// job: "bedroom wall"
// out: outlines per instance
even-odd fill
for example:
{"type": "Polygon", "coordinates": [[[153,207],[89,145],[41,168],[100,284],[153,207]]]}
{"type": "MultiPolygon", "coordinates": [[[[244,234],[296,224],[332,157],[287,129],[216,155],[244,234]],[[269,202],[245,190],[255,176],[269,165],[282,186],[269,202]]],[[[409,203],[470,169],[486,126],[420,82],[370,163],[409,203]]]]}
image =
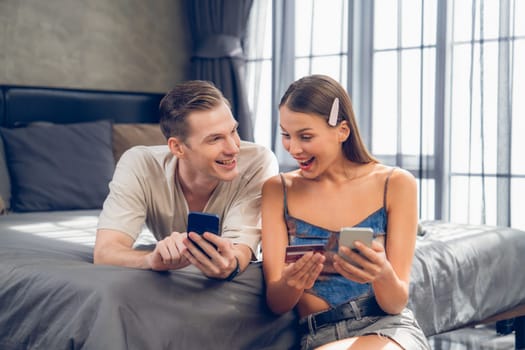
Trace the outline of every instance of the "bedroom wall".
{"type": "Polygon", "coordinates": [[[157,0],[153,1],[139,0],[24,0],[0,0],[0,84],[8,84],[155,92],[166,92],[176,83],[187,78],[191,45],[181,0],[157,0]]]}

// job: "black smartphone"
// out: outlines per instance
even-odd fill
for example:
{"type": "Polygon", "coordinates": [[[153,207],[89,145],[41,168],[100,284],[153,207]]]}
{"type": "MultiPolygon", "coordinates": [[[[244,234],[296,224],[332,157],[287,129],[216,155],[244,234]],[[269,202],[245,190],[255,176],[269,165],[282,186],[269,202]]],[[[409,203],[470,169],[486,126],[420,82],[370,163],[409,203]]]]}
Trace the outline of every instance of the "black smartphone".
{"type": "Polygon", "coordinates": [[[201,235],[205,232],[215,233],[213,234],[219,235],[220,231],[220,219],[218,215],[212,213],[194,212],[190,212],[188,215],[188,221],[187,232],[194,232],[201,235]]]}
{"type": "MultiPolygon", "coordinates": [[[[220,236],[220,219],[218,215],[212,213],[194,212],[189,212],[188,217],[188,221],[187,232],[194,232],[201,235],[205,232],[209,232],[220,236]]],[[[192,240],[195,245],[198,248],[205,254],[207,255],[201,247],[197,243],[192,240]]],[[[188,235],[188,239],[191,239],[188,235]]],[[[213,243],[209,242],[214,246],[213,243]]]]}

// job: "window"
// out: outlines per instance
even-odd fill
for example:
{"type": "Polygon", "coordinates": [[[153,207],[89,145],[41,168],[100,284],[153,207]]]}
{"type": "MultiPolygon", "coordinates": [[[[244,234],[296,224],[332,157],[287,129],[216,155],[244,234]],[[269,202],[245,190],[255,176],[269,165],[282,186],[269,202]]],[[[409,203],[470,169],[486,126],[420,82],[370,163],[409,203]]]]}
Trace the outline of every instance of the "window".
{"type": "Polygon", "coordinates": [[[302,0],[295,10],[295,55],[294,60],[295,68],[294,81],[304,76],[314,74],[325,74],[337,80],[345,86],[347,81],[348,11],[348,1],[342,0],[302,0]]]}
{"type": "Polygon", "coordinates": [[[247,71],[248,101],[254,118],[254,138],[256,142],[272,149],[272,130],[271,126],[272,104],[271,105],[272,77],[272,0],[255,0],[252,9],[248,24],[249,26],[248,31],[251,35],[250,39],[247,43],[247,71]]]}
{"type": "Polygon", "coordinates": [[[436,178],[434,136],[436,83],[435,85],[437,36],[436,28],[437,16],[437,1],[403,1],[381,0],[374,2],[373,9],[366,12],[373,13],[373,24],[372,76],[364,78],[372,80],[372,93],[369,101],[363,101],[371,104],[371,151],[385,163],[399,166],[411,171],[418,179],[420,199],[419,204],[421,218],[434,219],[436,178]]]}
{"type": "Polygon", "coordinates": [[[523,62],[525,58],[523,50],[525,27],[518,19],[525,14],[525,5],[523,1],[506,1],[487,0],[483,1],[455,1],[451,4],[453,25],[451,39],[451,82],[448,87],[450,96],[450,110],[446,117],[450,119],[450,168],[450,219],[454,221],[487,223],[525,228],[525,222],[518,213],[519,199],[514,197],[523,182],[523,157],[520,161],[515,155],[517,151],[525,146],[521,138],[516,137],[525,113],[525,106],[516,89],[521,89],[525,80],[525,74],[515,71],[522,68],[515,62],[523,62]]]}
{"type": "MultiPolygon", "coordinates": [[[[283,171],[296,165],[281,152],[279,139],[275,137],[277,114],[276,99],[293,80],[308,74],[320,73],[330,75],[346,87],[352,98],[362,134],[373,154],[386,164],[399,166],[412,172],[419,180],[420,218],[510,226],[525,229],[525,201],[516,194],[525,192],[525,161],[519,150],[525,148],[525,102],[523,98],[525,90],[525,67],[516,62],[525,62],[525,22],[518,19],[525,17],[525,0],[377,0],[373,1],[359,0],[254,0],[266,7],[266,26],[273,29],[271,50],[249,60],[251,65],[267,60],[265,77],[253,79],[257,88],[252,87],[254,97],[258,97],[257,118],[256,141],[264,128],[264,144],[271,146],[279,157],[283,171]]],[[[261,36],[256,34],[257,42],[261,42],[261,36]]]]}

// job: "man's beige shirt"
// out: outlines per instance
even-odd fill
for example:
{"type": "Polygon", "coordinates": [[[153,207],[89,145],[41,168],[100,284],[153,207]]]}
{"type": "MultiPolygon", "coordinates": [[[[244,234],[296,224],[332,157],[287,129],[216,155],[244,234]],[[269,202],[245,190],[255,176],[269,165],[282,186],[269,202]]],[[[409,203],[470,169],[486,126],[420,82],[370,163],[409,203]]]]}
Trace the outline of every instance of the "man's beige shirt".
{"type": "MultiPolygon", "coordinates": [[[[176,173],[177,159],[169,150],[168,146],[136,146],[125,152],[118,162],[110,187],[110,192],[104,203],[98,224],[98,229],[107,229],[119,231],[127,234],[136,240],[145,224],[158,241],[174,232],[186,232],[188,207],[176,173]]],[[[239,175],[232,181],[221,181],[203,210],[220,216],[223,237],[230,237],[233,243],[242,243],[248,245],[256,256],[260,235],[260,209],[261,191],[264,181],[278,172],[278,164],[275,156],[269,149],[253,143],[241,141],[238,163],[239,175]]]]}

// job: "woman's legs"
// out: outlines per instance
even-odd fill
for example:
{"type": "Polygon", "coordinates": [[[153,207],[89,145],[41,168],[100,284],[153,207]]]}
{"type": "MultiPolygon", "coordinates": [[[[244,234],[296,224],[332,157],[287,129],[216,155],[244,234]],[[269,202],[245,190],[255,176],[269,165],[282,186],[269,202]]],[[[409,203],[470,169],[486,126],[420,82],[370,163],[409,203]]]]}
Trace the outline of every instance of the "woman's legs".
{"type": "Polygon", "coordinates": [[[367,350],[371,349],[392,350],[397,350],[404,349],[398,344],[389,338],[378,335],[372,334],[374,335],[369,335],[349,338],[336,341],[326,344],[320,347],[316,348],[316,350],[343,350],[350,349],[354,350],[361,349],[367,350]]]}

